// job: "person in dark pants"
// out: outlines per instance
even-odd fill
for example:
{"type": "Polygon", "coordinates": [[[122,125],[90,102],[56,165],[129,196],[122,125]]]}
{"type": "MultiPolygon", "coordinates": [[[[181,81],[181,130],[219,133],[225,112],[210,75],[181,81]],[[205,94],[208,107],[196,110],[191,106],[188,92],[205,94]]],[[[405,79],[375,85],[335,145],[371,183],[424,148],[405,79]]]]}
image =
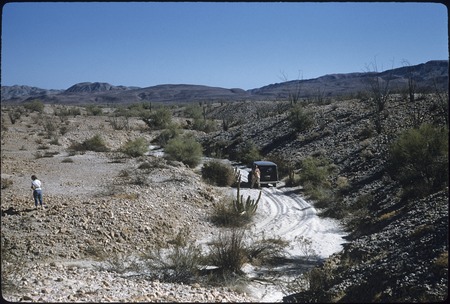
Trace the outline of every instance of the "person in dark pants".
{"type": "Polygon", "coordinates": [[[31,178],[32,180],[31,187],[33,190],[33,196],[35,204],[35,207],[38,208],[38,204],[43,208],[47,207],[44,205],[43,201],[42,188],[42,184],[40,180],[35,176],[37,175],[32,175],[31,178]]]}

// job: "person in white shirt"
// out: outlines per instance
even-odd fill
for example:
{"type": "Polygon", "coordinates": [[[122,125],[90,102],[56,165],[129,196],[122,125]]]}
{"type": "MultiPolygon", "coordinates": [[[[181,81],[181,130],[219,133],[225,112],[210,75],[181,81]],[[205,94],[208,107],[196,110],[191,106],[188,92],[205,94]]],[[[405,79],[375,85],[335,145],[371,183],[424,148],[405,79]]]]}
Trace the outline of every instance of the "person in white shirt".
{"type": "Polygon", "coordinates": [[[36,175],[32,175],[31,178],[32,180],[31,187],[33,190],[33,196],[36,208],[37,208],[39,203],[41,207],[45,208],[45,204],[43,202],[42,188],[41,184],[42,185],[41,181],[37,179],[36,175]]]}

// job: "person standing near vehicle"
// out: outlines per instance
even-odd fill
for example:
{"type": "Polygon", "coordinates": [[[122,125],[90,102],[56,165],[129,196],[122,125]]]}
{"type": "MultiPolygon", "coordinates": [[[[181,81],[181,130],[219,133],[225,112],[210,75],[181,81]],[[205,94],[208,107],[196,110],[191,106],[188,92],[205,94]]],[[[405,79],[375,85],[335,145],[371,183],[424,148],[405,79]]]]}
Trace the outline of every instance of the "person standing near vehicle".
{"type": "Polygon", "coordinates": [[[43,202],[42,188],[42,184],[40,180],[35,176],[37,175],[32,175],[31,177],[32,181],[31,185],[31,189],[33,189],[33,196],[35,204],[35,207],[38,208],[38,204],[40,204],[41,207],[44,208],[46,207],[44,203],[43,202]]]}
{"type": "Polygon", "coordinates": [[[255,165],[255,168],[253,170],[253,175],[252,179],[251,188],[253,188],[255,183],[256,183],[259,190],[260,186],[260,171],[257,165],[255,165]]]}

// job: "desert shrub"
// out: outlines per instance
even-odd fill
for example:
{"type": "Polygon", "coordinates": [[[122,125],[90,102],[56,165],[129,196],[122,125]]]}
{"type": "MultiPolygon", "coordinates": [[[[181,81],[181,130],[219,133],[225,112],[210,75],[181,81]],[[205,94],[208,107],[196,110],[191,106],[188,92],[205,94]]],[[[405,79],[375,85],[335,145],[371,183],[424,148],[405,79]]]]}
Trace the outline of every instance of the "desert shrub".
{"type": "Polygon", "coordinates": [[[187,106],[184,112],[187,117],[195,119],[203,118],[203,108],[196,104],[191,104],[187,106]]]}
{"type": "Polygon", "coordinates": [[[114,114],[112,116],[111,114],[109,121],[111,125],[114,130],[124,130],[122,129],[128,130],[130,129],[129,122],[129,118],[126,116],[118,116],[114,114]]]}
{"type": "Polygon", "coordinates": [[[55,137],[49,141],[49,144],[54,145],[60,145],[58,137],[55,137]]]}
{"type": "Polygon", "coordinates": [[[5,178],[1,178],[1,189],[5,189],[9,187],[13,184],[13,181],[11,179],[5,178]]]}
{"type": "Polygon", "coordinates": [[[21,116],[24,112],[25,111],[24,108],[20,107],[12,107],[8,112],[8,116],[11,122],[11,124],[15,124],[17,120],[19,120],[21,116]]]}
{"type": "Polygon", "coordinates": [[[370,207],[374,200],[373,195],[369,194],[363,194],[356,198],[355,202],[350,206],[351,214],[348,218],[346,222],[346,226],[350,228],[352,231],[356,229],[362,225],[366,224],[370,218],[370,214],[369,213],[370,207]]]}
{"type": "Polygon", "coordinates": [[[240,179],[237,184],[238,184],[237,194],[235,199],[228,197],[223,198],[214,206],[213,213],[211,217],[211,221],[218,226],[227,227],[242,227],[246,225],[251,222],[256,211],[258,206],[259,201],[261,197],[262,192],[260,191],[257,200],[253,199],[249,195],[246,200],[240,193],[240,179]]]}
{"type": "Polygon", "coordinates": [[[161,132],[156,139],[156,141],[161,147],[165,147],[169,140],[178,137],[180,134],[180,128],[175,124],[170,124],[167,128],[161,131],[161,132]]]}
{"type": "Polygon", "coordinates": [[[311,157],[307,157],[301,161],[300,181],[303,183],[309,183],[313,186],[317,186],[321,185],[330,186],[328,179],[332,169],[330,162],[326,159],[322,157],[316,158],[311,157]]]}
{"type": "Polygon", "coordinates": [[[217,124],[212,120],[205,119],[201,118],[197,118],[193,120],[192,129],[209,133],[217,130],[217,124]]]}
{"type": "Polygon", "coordinates": [[[87,115],[94,116],[98,116],[102,114],[103,113],[102,108],[96,105],[89,105],[85,107],[87,108],[86,109],[87,115]]]}
{"type": "Polygon", "coordinates": [[[254,142],[250,141],[246,143],[239,149],[238,150],[236,156],[237,160],[249,166],[253,163],[253,161],[261,159],[261,155],[259,150],[254,142]]]}
{"type": "MultiPolygon", "coordinates": [[[[334,201],[335,197],[330,181],[334,168],[328,159],[321,157],[316,158],[312,157],[308,157],[301,161],[301,169],[299,173],[299,182],[303,185],[305,192],[311,199],[315,200],[315,206],[319,208],[331,208],[330,203],[334,201]]],[[[336,203],[333,207],[337,213],[337,207],[336,203]]]]}
{"type": "Polygon", "coordinates": [[[149,170],[153,168],[153,165],[149,162],[144,162],[138,166],[138,169],[145,170],[149,170]]]}
{"type": "Polygon", "coordinates": [[[211,222],[220,227],[243,227],[251,221],[251,215],[247,214],[240,215],[234,207],[233,201],[231,197],[225,197],[216,204],[214,206],[211,217],[211,222]]]}
{"type": "Polygon", "coordinates": [[[137,157],[142,156],[148,151],[148,144],[145,138],[140,137],[133,140],[129,140],[120,148],[121,152],[122,152],[129,156],[133,157],[137,157]]]}
{"type": "Polygon", "coordinates": [[[174,239],[167,243],[167,248],[163,248],[159,247],[150,249],[148,251],[144,256],[147,267],[151,270],[155,270],[155,274],[158,279],[166,282],[187,283],[192,283],[199,273],[199,265],[202,265],[203,257],[200,247],[194,244],[190,237],[189,229],[184,228],[184,232],[178,232],[174,239]]]}
{"type": "Polygon", "coordinates": [[[220,162],[216,160],[214,160],[204,164],[201,171],[203,179],[207,181],[211,184],[218,186],[230,186],[236,181],[234,171],[231,166],[220,162]]]}
{"type": "Polygon", "coordinates": [[[304,131],[308,129],[312,126],[314,122],[312,113],[310,112],[305,111],[301,105],[297,104],[290,110],[290,111],[288,119],[291,125],[295,130],[299,132],[304,131]]]}
{"type": "Polygon", "coordinates": [[[257,239],[252,241],[246,248],[246,255],[248,260],[254,265],[273,264],[278,260],[286,257],[285,248],[291,244],[287,241],[279,237],[267,238],[263,235],[257,239]]]}
{"type": "Polygon", "coordinates": [[[417,128],[405,130],[399,137],[390,147],[389,172],[393,179],[398,181],[403,188],[405,197],[422,197],[448,186],[448,130],[425,124],[417,128]]]}
{"type": "Polygon", "coordinates": [[[180,161],[192,168],[199,164],[202,156],[202,148],[201,144],[196,141],[194,137],[190,136],[183,136],[170,139],[165,147],[165,157],[169,160],[173,160],[180,161]]]}
{"type": "Polygon", "coordinates": [[[44,105],[42,101],[38,100],[31,100],[33,101],[26,102],[23,104],[24,108],[32,112],[34,112],[43,113],[44,107],[44,105]]]}
{"type": "Polygon", "coordinates": [[[97,134],[92,137],[82,142],[83,143],[73,144],[71,147],[72,150],[79,151],[90,151],[101,152],[105,152],[109,151],[104,141],[100,135],[98,134],[97,134]]]}
{"type": "Polygon", "coordinates": [[[80,108],[76,107],[66,107],[62,106],[64,107],[59,107],[54,111],[54,115],[60,117],[74,116],[81,115],[81,111],[80,108]]]}
{"type": "Polygon", "coordinates": [[[156,111],[152,112],[148,111],[143,112],[141,115],[142,120],[147,124],[147,126],[153,129],[164,129],[168,127],[172,122],[172,113],[169,108],[163,107],[159,107],[156,111]]]}
{"type": "Polygon", "coordinates": [[[246,245],[244,241],[244,230],[235,228],[219,233],[218,237],[209,244],[210,252],[207,258],[210,265],[216,266],[224,273],[231,273],[242,274],[241,268],[246,261],[247,263],[247,258],[246,245]]]}

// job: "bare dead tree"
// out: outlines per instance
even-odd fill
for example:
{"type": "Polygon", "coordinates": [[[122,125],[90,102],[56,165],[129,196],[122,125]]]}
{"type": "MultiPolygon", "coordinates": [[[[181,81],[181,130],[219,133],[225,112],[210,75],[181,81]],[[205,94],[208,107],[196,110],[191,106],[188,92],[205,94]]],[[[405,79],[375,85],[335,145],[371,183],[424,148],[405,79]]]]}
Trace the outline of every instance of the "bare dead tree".
{"type": "Polygon", "coordinates": [[[416,101],[417,85],[414,67],[413,68],[407,60],[403,60],[402,65],[408,69],[406,74],[407,80],[407,86],[406,91],[408,96],[409,104],[410,104],[409,108],[411,112],[412,125],[417,127],[422,123],[424,116],[422,109],[424,108],[417,104],[416,101]]]}
{"type": "Polygon", "coordinates": [[[374,112],[373,121],[374,119],[375,128],[378,134],[381,134],[382,130],[382,122],[386,113],[385,112],[386,105],[389,99],[390,95],[390,81],[393,75],[389,74],[383,79],[378,71],[378,66],[375,59],[371,64],[366,67],[368,73],[374,74],[372,76],[368,76],[367,81],[368,89],[371,96],[368,101],[370,106],[374,112]]]}
{"type": "Polygon", "coordinates": [[[434,91],[435,103],[437,107],[437,111],[439,116],[442,117],[446,125],[447,129],[449,128],[449,95],[448,90],[445,90],[441,89],[439,85],[436,77],[434,77],[433,80],[434,91]]]}
{"type": "MultiPolygon", "coordinates": [[[[299,71],[297,79],[295,82],[295,85],[293,89],[289,89],[288,95],[288,99],[291,105],[293,105],[297,103],[300,98],[300,94],[301,90],[300,83],[302,79],[302,76],[300,79],[301,71],[299,71]]],[[[280,77],[284,82],[288,82],[289,80],[285,73],[283,72],[282,71],[282,76],[280,77]]]]}

